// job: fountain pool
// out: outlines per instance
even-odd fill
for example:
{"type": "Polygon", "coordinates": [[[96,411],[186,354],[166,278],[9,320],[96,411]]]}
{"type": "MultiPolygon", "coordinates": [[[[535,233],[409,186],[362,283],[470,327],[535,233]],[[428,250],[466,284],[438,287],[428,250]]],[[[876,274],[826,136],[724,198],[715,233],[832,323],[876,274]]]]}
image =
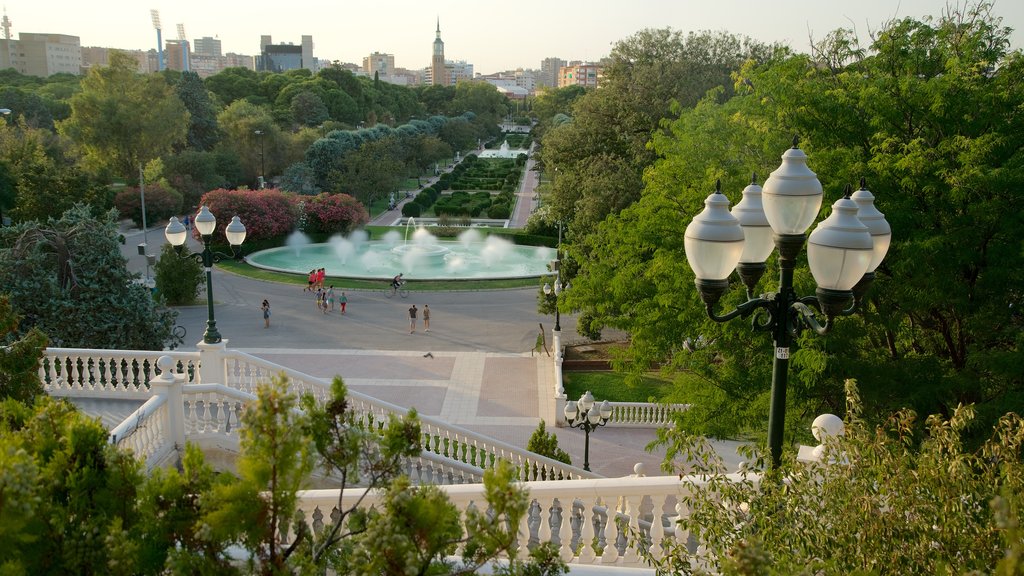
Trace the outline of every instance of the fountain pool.
{"type": "Polygon", "coordinates": [[[410,235],[408,227],[404,236],[398,231],[389,231],[382,240],[369,241],[365,232],[359,230],[346,238],[337,236],[322,244],[312,244],[299,232],[293,233],[284,247],[260,251],[246,257],[248,263],[256,267],[282,272],[305,274],[316,268],[325,268],[328,275],[364,279],[390,279],[401,272],[407,280],[498,279],[537,277],[550,273],[547,265],[555,258],[555,249],[546,247],[518,246],[505,239],[492,235],[485,238],[478,231],[470,229],[460,235],[457,241],[440,241],[421,226],[410,235]]]}

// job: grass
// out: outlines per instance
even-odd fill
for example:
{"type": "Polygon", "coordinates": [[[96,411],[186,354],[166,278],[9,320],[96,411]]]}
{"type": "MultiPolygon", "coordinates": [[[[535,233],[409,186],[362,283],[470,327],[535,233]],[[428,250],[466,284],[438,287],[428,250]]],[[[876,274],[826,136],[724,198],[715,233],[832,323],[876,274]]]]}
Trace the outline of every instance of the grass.
{"type": "Polygon", "coordinates": [[[596,399],[617,402],[648,402],[671,401],[670,396],[677,390],[671,381],[654,375],[642,376],[640,382],[632,385],[626,382],[626,374],[605,371],[599,372],[584,372],[568,371],[563,373],[565,391],[569,399],[577,399],[589,389],[596,399]]]}
{"type": "MultiPolygon", "coordinates": [[[[408,281],[407,288],[411,291],[456,291],[491,290],[533,287],[539,286],[540,278],[527,278],[523,279],[493,280],[450,280],[428,281],[408,281]]],[[[226,260],[218,264],[223,270],[257,280],[305,286],[307,282],[307,274],[289,274],[269,271],[236,261],[226,260]]],[[[332,276],[326,276],[325,285],[332,285],[336,288],[356,290],[385,290],[388,280],[364,280],[332,276]]]]}

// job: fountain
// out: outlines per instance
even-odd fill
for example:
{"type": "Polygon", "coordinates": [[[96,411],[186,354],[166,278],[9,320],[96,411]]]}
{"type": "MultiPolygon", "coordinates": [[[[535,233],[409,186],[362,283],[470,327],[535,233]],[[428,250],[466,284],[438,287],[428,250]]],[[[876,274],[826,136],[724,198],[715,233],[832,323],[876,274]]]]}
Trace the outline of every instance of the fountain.
{"type": "Polygon", "coordinates": [[[484,279],[538,277],[549,273],[548,265],[555,256],[555,249],[546,247],[518,246],[500,236],[492,235],[485,237],[477,230],[469,229],[459,235],[457,241],[441,241],[422,226],[414,228],[411,238],[408,230],[416,224],[407,221],[404,237],[397,229],[387,232],[381,240],[370,241],[365,231],[359,230],[346,237],[336,236],[322,244],[310,244],[294,232],[283,247],[260,251],[248,256],[245,260],[253,266],[276,271],[303,274],[314,268],[326,268],[329,275],[363,279],[389,279],[401,272],[409,280],[484,279]]]}

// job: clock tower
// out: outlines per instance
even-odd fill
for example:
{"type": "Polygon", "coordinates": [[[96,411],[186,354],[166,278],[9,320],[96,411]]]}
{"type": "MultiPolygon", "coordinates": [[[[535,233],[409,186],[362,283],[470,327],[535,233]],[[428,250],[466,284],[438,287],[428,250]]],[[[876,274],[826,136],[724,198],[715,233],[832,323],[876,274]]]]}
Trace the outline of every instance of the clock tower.
{"type": "Polygon", "coordinates": [[[444,52],[444,44],[441,39],[439,23],[439,17],[437,23],[436,37],[433,43],[433,50],[431,70],[432,85],[448,85],[448,80],[446,70],[444,52]]]}

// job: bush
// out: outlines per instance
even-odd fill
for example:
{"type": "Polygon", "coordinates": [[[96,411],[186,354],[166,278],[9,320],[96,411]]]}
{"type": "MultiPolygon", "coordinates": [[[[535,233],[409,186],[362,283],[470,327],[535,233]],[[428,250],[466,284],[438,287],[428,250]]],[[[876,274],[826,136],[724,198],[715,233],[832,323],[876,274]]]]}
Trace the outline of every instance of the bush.
{"type": "MultiPolygon", "coordinates": [[[[261,190],[234,190],[218,189],[209,192],[202,197],[201,204],[208,206],[217,219],[217,229],[215,233],[215,242],[227,244],[223,230],[235,215],[239,216],[247,231],[246,241],[252,240],[257,241],[287,235],[295,229],[297,217],[297,209],[292,196],[275,188],[261,190]]],[[[193,227],[194,234],[199,234],[193,227]]]]}
{"type": "Polygon", "coordinates": [[[495,219],[509,219],[512,210],[506,204],[495,204],[490,207],[487,212],[488,218],[495,219]]]}
{"type": "Polygon", "coordinates": [[[305,209],[306,219],[304,232],[328,234],[346,234],[368,222],[369,218],[366,208],[353,197],[347,194],[333,194],[323,193],[311,198],[305,196],[305,209]]]}
{"type": "Polygon", "coordinates": [[[558,441],[555,435],[546,432],[545,421],[542,419],[530,438],[527,445],[527,450],[539,455],[561,462],[568,465],[572,465],[570,455],[558,446],[558,441]]]}
{"type": "MultiPolygon", "coordinates": [[[[173,189],[160,183],[146,185],[145,192],[146,213],[147,225],[164,220],[181,213],[183,201],[182,195],[173,189]]],[[[141,194],[138,187],[130,187],[122,190],[115,197],[114,204],[122,218],[130,218],[137,227],[142,228],[141,194]]]]}
{"type": "Polygon", "coordinates": [[[203,269],[195,259],[179,257],[173,247],[168,243],[164,243],[160,257],[154,267],[157,296],[163,299],[165,304],[174,306],[190,304],[194,302],[199,293],[203,278],[203,269]]]}
{"type": "Polygon", "coordinates": [[[403,217],[419,217],[422,212],[422,208],[419,203],[413,202],[409,202],[404,204],[401,212],[403,217]]]}

